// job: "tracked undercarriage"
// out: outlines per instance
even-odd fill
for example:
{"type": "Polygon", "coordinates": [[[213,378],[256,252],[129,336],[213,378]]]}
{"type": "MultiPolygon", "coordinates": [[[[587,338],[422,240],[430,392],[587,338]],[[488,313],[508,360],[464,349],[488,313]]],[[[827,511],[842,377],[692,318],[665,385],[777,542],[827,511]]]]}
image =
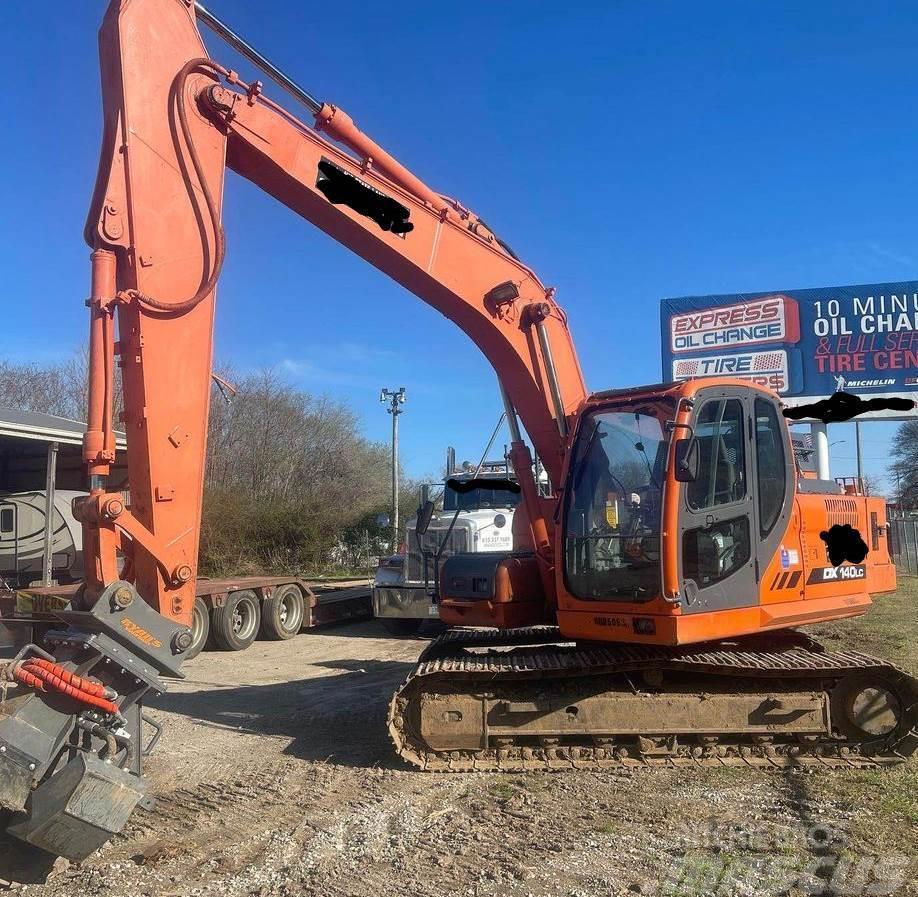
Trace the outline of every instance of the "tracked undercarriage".
{"type": "Polygon", "coordinates": [[[422,769],[436,771],[507,770],[713,765],[862,767],[895,764],[908,758],[918,746],[918,680],[886,662],[855,651],[829,653],[811,638],[795,632],[683,648],[563,643],[554,627],[538,627],[504,632],[452,630],[430,644],[392,700],[389,731],[401,756],[422,769]]]}

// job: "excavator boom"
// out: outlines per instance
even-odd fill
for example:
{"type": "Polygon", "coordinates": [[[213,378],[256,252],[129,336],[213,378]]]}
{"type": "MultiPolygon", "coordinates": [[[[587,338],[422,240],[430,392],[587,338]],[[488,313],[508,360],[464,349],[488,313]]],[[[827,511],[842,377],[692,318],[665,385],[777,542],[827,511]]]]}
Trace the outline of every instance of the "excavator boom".
{"type": "MultiPolygon", "coordinates": [[[[131,498],[130,510],[118,506],[117,524],[102,482],[82,511],[96,563],[86,584],[91,596],[117,577],[113,556],[129,542],[137,591],[162,614],[186,624],[190,619],[196,563],[211,360],[215,285],[224,253],[220,208],[225,166],[230,167],[423,299],[462,328],[489,359],[553,481],[560,483],[564,432],[587,393],[563,311],[532,270],[518,260],[472,212],[430,189],[357,128],[343,110],[296,90],[315,113],[311,128],[266,97],[260,84],[245,85],[236,74],[208,59],[195,23],[196,6],[181,0],[132,0],[111,3],[100,32],[104,128],[100,166],[85,233],[93,250],[90,413],[85,455],[91,475],[104,475],[111,457],[112,314],[118,316],[118,357],[122,372],[131,498]]],[[[206,21],[243,43],[204,10],[206,21]]],[[[550,522],[542,522],[537,538],[544,543],[550,522]]],[[[533,518],[543,518],[541,506],[531,508],[533,518]]]]}

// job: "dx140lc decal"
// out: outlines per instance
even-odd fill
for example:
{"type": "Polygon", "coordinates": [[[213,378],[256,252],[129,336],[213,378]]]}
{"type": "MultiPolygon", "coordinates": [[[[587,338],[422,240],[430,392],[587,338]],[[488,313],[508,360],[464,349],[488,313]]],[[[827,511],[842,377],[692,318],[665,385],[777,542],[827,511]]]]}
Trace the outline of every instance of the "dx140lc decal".
{"type": "Polygon", "coordinates": [[[854,565],[847,564],[837,567],[828,566],[826,567],[819,567],[812,570],[807,581],[808,584],[816,584],[828,582],[833,582],[845,580],[863,580],[866,576],[866,567],[863,565],[854,565]]]}

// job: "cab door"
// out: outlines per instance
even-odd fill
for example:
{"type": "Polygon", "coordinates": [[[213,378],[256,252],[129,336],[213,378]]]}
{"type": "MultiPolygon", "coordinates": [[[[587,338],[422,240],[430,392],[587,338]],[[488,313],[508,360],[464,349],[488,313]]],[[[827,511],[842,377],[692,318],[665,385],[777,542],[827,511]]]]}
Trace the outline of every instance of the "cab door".
{"type": "Polygon", "coordinates": [[[752,393],[750,397],[752,408],[754,479],[755,486],[754,497],[756,512],[753,540],[759,574],[763,578],[776,555],[781,552],[781,574],[772,580],[780,586],[778,595],[788,599],[794,597],[793,592],[784,590],[797,587],[802,576],[797,542],[784,544],[793,509],[796,470],[793,457],[788,445],[787,430],[778,402],[767,395],[752,393]]]}
{"type": "Polygon", "coordinates": [[[679,555],[684,613],[698,613],[757,605],[759,588],[754,544],[757,540],[758,526],[755,520],[755,491],[752,485],[754,467],[751,419],[751,394],[740,389],[710,388],[697,392],[693,428],[699,458],[698,475],[694,481],[681,483],[679,526],[679,555]]]}

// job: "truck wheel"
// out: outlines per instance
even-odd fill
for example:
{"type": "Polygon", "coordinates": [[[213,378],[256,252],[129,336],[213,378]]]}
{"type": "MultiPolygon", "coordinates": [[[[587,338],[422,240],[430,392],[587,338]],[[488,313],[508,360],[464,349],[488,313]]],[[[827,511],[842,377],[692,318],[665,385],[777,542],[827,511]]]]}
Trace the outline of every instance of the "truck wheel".
{"type": "Polygon", "coordinates": [[[275,588],[271,597],[264,601],[262,607],[261,630],[263,637],[272,640],[283,640],[291,638],[299,632],[303,624],[305,605],[303,593],[296,584],[285,584],[275,588]]]}
{"type": "Polygon", "coordinates": [[[215,645],[223,650],[240,651],[249,647],[258,633],[261,617],[259,600],[255,592],[250,590],[242,590],[229,593],[224,605],[214,609],[211,620],[211,631],[215,645]]]}
{"type": "Polygon", "coordinates": [[[210,615],[206,604],[200,597],[196,597],[193,609],[193,617],[191,626],[193,641],[191,646],[185,653],[185,661],[189,660],[197,656],[202,650],[208,639],[210,631],[210,615]]]}
{"type": "Polygon", "coordinates": [[[406,637],[414,635],[419,631],[424,620],[420,619],[379,617],[377,620],[391,635],[398,637],[406,637]]]}

